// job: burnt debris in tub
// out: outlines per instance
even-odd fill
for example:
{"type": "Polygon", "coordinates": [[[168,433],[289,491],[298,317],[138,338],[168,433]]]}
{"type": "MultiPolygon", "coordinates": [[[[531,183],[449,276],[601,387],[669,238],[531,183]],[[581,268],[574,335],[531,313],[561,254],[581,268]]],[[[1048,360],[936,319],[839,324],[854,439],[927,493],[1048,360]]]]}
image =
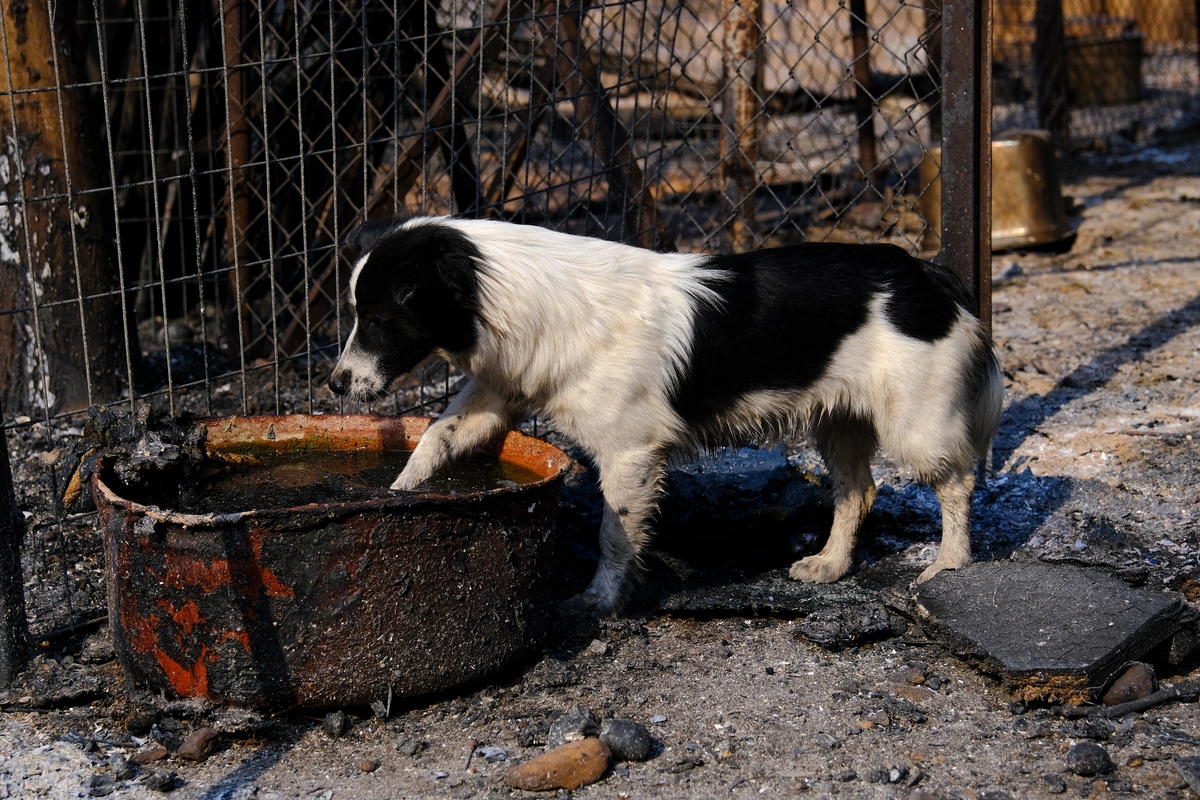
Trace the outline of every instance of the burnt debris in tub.
{"type": "Polygon", "coordinates": [[[119,659],[130,677],[156,691],[261,709],[363,705],[392,696],[403,699],[443,691],[489,675],[515,662],[538,641],[549,605],[540,595],[563,472],[571,461],[550,444],[513,432],[479,463],[483,485],[429,485],[420,493],[389,492],[386,487],[430,421],[419,418],[291,415],[199,421],[204,448],[201,470],[186,455],[177,475],[193,469],[188,479],[242,485],[224,500],[207,497],[193,509],[179,508],[180,487],[155,481],[126,484],[113,454],[95,461],[90,482],[104,534],[110,622],[119,659]],[[233,466],[225,474],[203,475],[220,461],[233,466]],[[311,478],[325,489],[304,488],[311,478]]]}

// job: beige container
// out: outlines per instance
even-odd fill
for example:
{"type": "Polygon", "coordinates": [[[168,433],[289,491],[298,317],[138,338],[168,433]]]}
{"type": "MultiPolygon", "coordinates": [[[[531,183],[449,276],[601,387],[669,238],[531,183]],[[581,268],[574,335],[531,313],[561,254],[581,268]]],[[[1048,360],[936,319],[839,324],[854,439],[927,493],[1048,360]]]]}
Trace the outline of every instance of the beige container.
{"type": "MultiPolygon", "coordinates": [[[[1015,130],[1000,135],[992,141],[992,250],[1053,243],[1066,237],[1070,231],[1061,190],[1053,144],[1049,132],[1037,130],[1015,130]]],[[[929,224],[922,239],[922,250],[939,250],[941,245],[940,209],[941,205],[940,147],[928,151],[919,168],[919,180],[923,191],[916,207],[929,224]]]]}

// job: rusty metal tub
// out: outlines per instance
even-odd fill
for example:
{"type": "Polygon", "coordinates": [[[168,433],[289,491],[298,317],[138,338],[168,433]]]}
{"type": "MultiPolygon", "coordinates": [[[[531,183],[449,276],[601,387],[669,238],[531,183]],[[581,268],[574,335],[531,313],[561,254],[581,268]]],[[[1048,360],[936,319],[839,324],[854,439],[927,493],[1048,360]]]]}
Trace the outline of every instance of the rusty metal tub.
{"type": "MultiPolygon", "coordinates": [[[[536,594],[568,456],[545,442],[513,432],[504,441],[498,457],[538,473],[536,482],[456,495],[404,494],[350,502],[205,514],[183,513],[121,498],[111,485],[118,485],[102,464],[91,478],[104,532],[110,621],[118,657],[128,674],[155,690],[263,710],[354,705],[436,693],[492,674],[517,660],[537,637],[543,606],[536,594]]],[[[413,449],[430,420],[412,417],[299,416],[237,417],[208,421],[206,448],[215,457],[256,450],[413,449]]]]}

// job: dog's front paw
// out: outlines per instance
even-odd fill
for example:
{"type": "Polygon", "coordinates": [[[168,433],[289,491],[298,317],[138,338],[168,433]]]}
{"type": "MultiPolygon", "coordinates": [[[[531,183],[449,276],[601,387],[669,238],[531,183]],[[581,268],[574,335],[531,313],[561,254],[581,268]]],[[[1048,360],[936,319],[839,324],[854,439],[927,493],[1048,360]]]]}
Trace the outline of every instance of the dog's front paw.
{"type": "Polygon", "coordinates": [[[819,554],[804,558],[793,563],[789,571],[789,577],[807,583],[829,583],[837,581],[848,572],[850,564],[846,561],[819,554]]]}
{"type": "Polygon", "coordinates": [[[591,591],[585,591],[570,598],[559,605],[558,610],[562,616],[594,616],[599,617],[613,615],[616,610],[616,605],[612,602],[591,591]]]}

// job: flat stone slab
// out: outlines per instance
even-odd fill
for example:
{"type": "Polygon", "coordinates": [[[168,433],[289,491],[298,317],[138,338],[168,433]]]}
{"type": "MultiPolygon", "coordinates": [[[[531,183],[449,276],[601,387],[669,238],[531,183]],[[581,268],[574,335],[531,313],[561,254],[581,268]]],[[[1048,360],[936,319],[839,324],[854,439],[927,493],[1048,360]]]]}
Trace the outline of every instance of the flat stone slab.
{"type": "Polygon", "coordinates": [[[797,633],[814,642],[833,649],[887,637],[894,633],[890,617],[876,590],[865,588],[851,578],[831,584],[807,584],[789,578],[785,568],[742,577],[691,575],[679,585],[669,588],[660,600],[659,610],[675,613],[726,616],[777,616],[798,618],[797,633]]]}
{"type": "Polygon", "coordinates": [[[918,587],[909,607],[930,631],[947,642],[958,655],[982,662],[981,666],[1000,675],[1020,699],[1072,703],[1087,702],[1128,661],[1137,660],[1195,618],[1177,595],[1134,588],[1107,572],[1073,566],[1038,563],[996,562],[974,564],[963,570],[943,572],[918,587]]]}

